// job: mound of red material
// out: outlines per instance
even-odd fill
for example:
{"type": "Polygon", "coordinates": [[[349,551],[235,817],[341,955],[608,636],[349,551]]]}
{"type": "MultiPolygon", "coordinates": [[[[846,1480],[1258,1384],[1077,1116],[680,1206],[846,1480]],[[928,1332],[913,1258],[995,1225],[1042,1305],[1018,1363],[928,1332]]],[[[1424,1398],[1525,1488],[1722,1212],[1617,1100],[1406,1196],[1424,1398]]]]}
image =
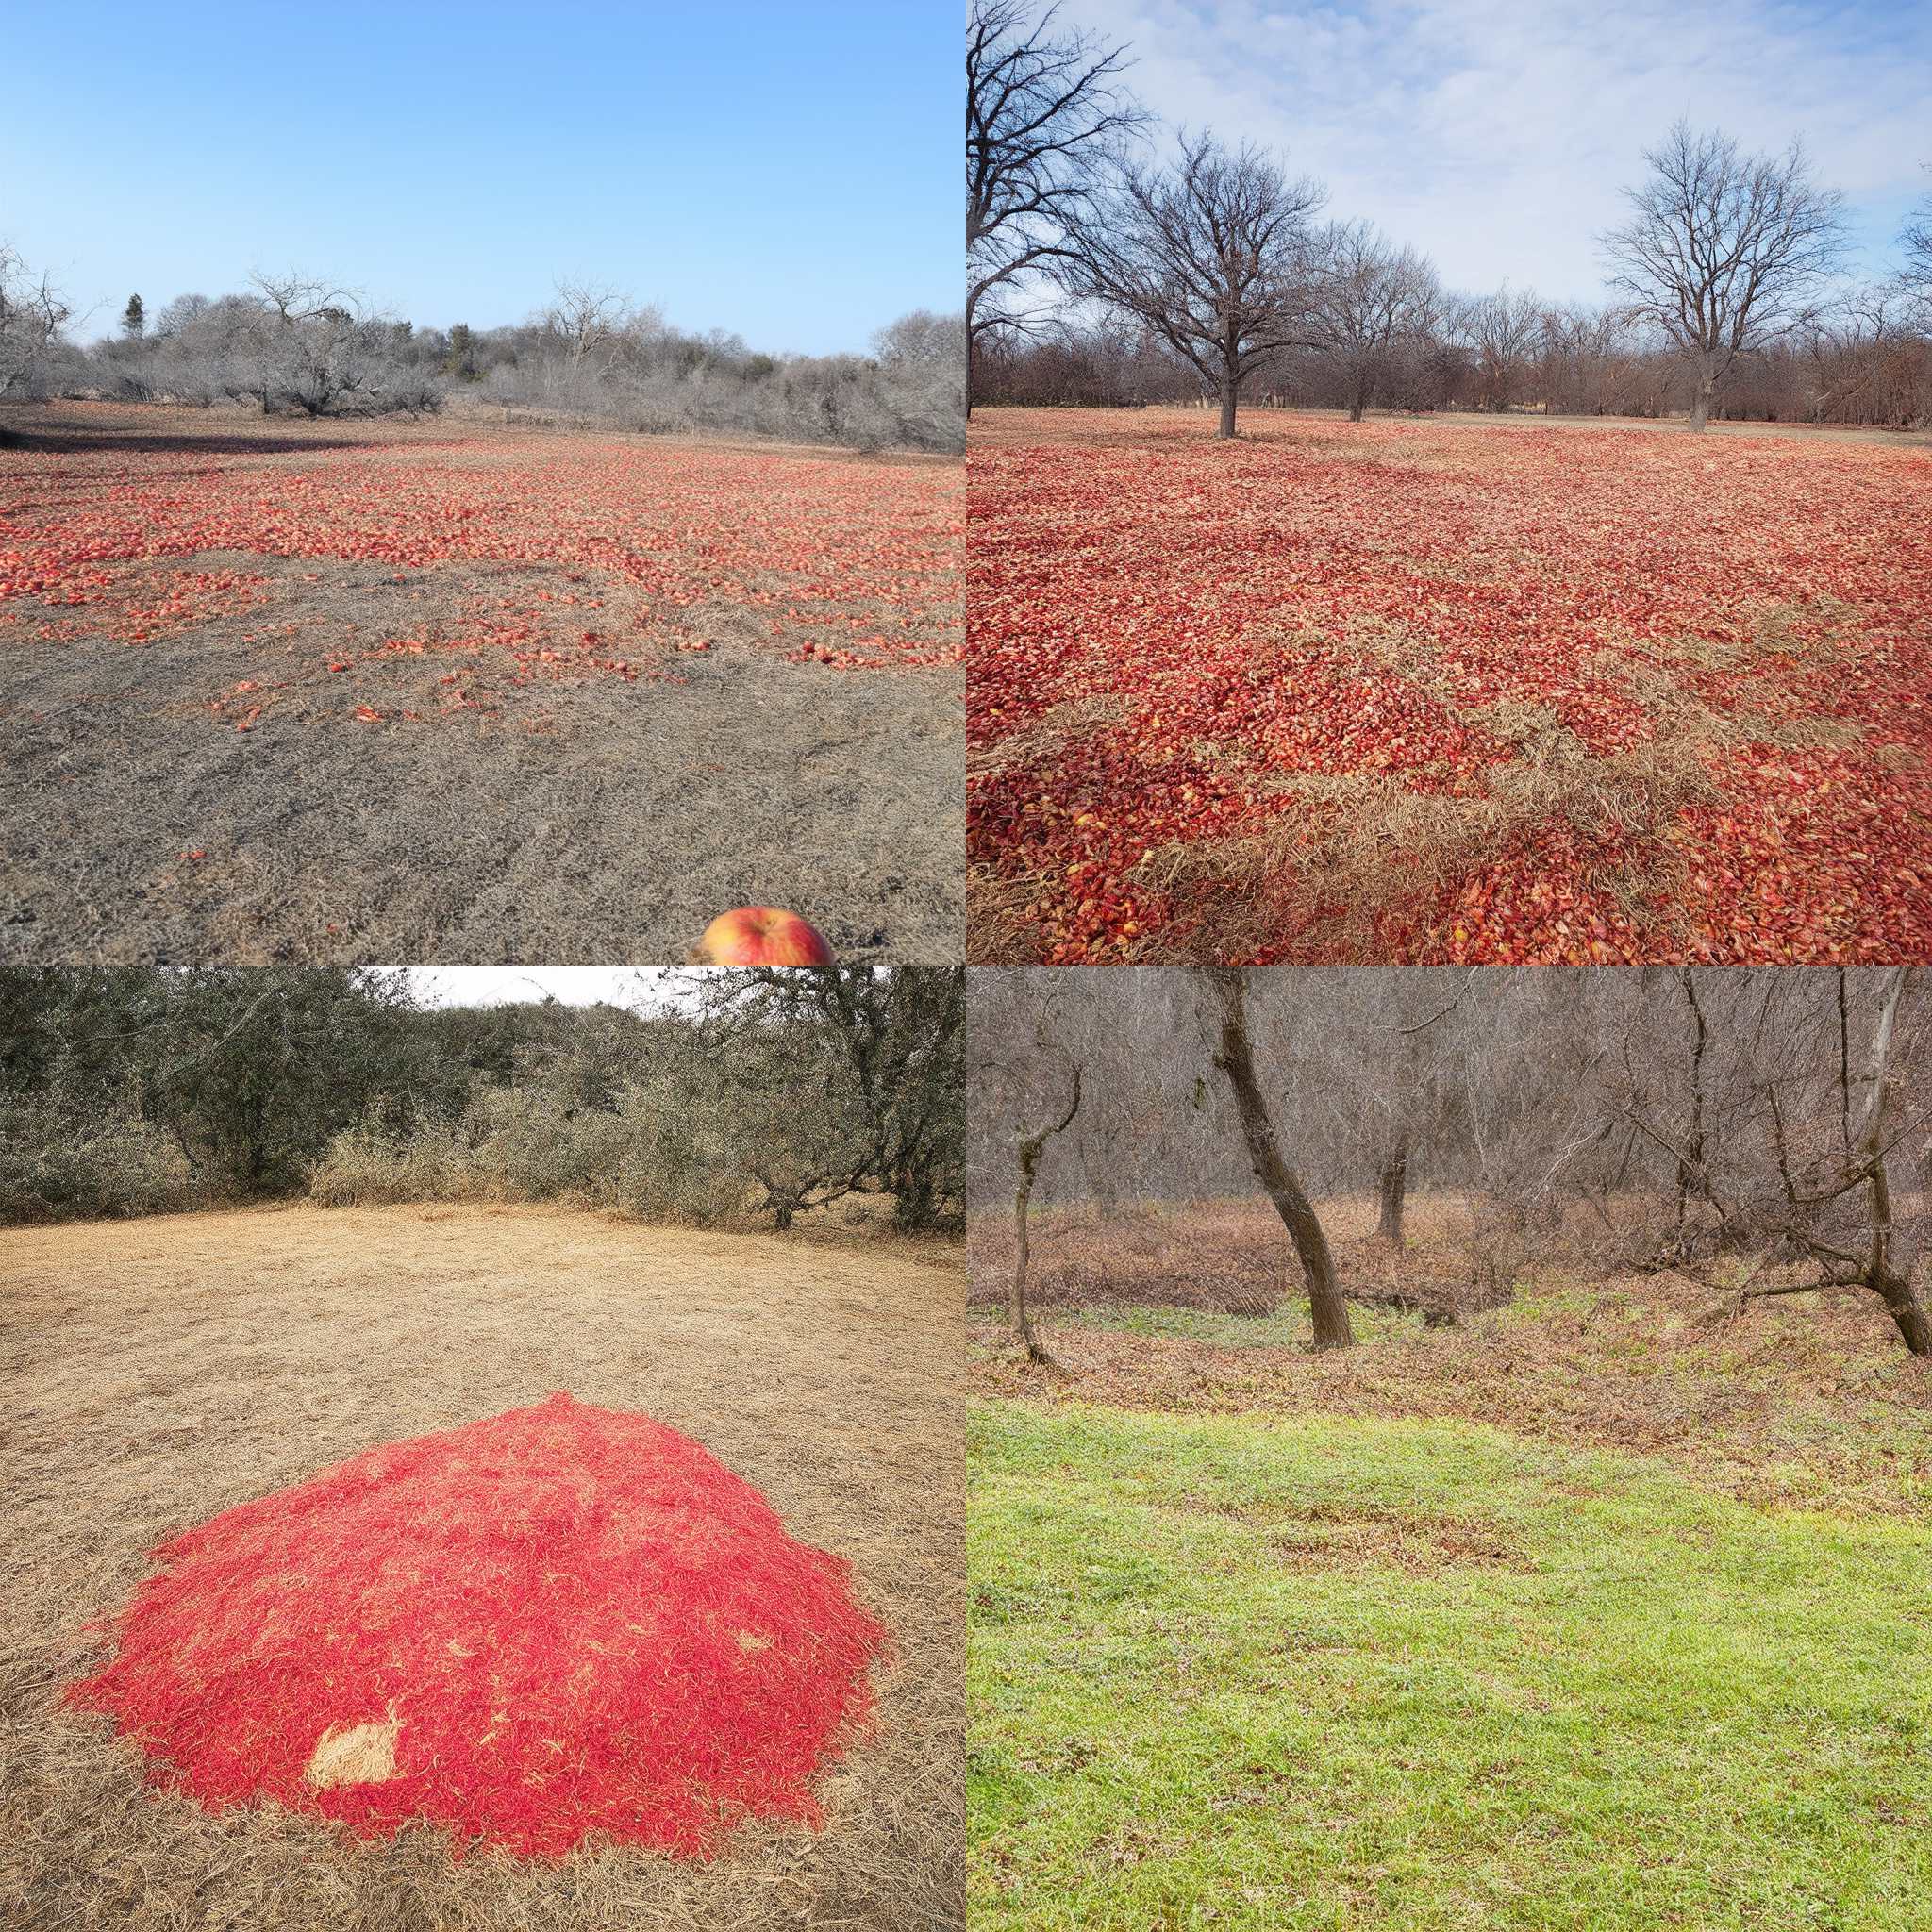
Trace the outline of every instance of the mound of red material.
{"type": "Polygon", "coordinates": [[[591,1835],[702,1858],[737,1819],[755,1816],[819,1822],[808,1781],[871,1706],[867,1669],[886,1633],[848,1594],[845,1562],[794,1541],[761,1495],[691,1440],[643,1416],[584,1406],[558,1393],[542,1405],[364,1453],[302,1484],[228,1510],[157,1550],[158,1567],[117,1621],[114,1661],[69,1692],[75,1704],[109,1713],[153,1757],[156,1775],[212,1807],[273,1801],[377,1836],[422,1818],[525,1855],[560,1856],[591,1835]]]}

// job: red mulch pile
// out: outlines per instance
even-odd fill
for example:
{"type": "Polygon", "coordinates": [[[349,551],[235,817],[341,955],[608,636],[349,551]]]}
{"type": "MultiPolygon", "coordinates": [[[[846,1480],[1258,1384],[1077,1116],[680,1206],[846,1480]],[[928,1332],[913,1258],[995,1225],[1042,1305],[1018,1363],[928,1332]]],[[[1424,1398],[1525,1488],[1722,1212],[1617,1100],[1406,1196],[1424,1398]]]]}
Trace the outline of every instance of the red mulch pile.
{"type": "Polygon", "coordinates": [[[809,1781],[871,1709],[868,1666],[887,1634],[849,1595],[846,1562],[793,1540],[761,1494],[690,1439],[646,1417],[582,1405],[560,1393],[540,1406],[369,1451],[294,1487],[227,1510],[156,1551],[157,1569],[115,1623],[118,1655],[69,1697],[114,1717],[154,1759],[154,1776],[212,1807],[269,1803],[337,1820],[368,1838],[422,1819],[522,1855],[558,1857],[591,1836],[705,1858],[735,1822],[749,1816],[819,1823],[809,1781]]]}

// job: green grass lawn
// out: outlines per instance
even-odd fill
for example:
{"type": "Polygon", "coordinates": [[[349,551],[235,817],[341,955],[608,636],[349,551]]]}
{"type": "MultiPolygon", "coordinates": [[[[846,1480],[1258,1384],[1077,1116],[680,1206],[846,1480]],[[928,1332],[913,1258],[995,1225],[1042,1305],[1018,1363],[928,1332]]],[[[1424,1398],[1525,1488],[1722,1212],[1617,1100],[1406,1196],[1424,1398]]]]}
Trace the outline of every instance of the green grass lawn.
{"type": "Polygon", "coordinates": [[[1209,1420],[997,1402],[977,1410],[972,1456],[972,1916],[975,1926],[1401,1928],[1829,1928],[1856,1932],[1932,1927],[1932,1526],[1918,1519],[1763,1510],[1705,1491],[1658,1460],[1548,1446],[1468,1424],[1307,1417],[1209,1420]]]}

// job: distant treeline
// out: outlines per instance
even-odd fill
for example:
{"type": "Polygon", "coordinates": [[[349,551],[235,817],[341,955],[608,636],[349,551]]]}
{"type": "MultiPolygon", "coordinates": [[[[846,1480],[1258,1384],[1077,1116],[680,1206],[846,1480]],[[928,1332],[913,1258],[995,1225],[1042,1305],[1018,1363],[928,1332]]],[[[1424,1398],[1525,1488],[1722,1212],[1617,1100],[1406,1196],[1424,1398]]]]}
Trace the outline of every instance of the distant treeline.
{"type": "Polygon", "coordinates": [[[369,310],[354,294],[307,275],[257,275],[246,292],[178,296],[151,315],[139,295],[130,298],[115,334],[86,347],[68,339],[66,305],[0,249],[0,270],[12,274],[12,297],[0,288],[0,339],[13,333],[12,352],[0,341],[0,397],[88,397],[202,407],[245,401],[265,411],[337,416],[434,412],[461,393],[560,421],[607,423],[646,432],[729,432],[873,449],[958,450],[963,444],[965,355],[964,319],[915,310],[877,333],[867,355],[776,356],[755,352],[734,334],[689,335],[667,325],[658,312],[597,287],[563,284],[547,308],[525,323],[491,328],[425,328],[369,310]]]}
{"type": "Polygon", "coordinates": [[[1162,125],[1130,88],[1130,47],[1073,24],[1042,0],[969,0],[966,47],[967,326],[974,402],[1118,404],[1214,399],[1230,438],[1243,400],[1366,409],[1518,408],[1657,416],[1682,410],[1694,432],[1713,416],[1903,426],[1932,420],[1932,194],[1906,216],[1893,272],[1861,286],[1854,282],[1847,198],[1818,175],[1800,141],[1776,153],[1751,153],[1724,131],[1678,122],[1641,153],[1642,174],[1623,190],[1623,220],[1595,239],[1608,298],[1601,305],[1548,304],[1527,290],[1461,294],[1445,285],[1430,257],[1358,218],[1323,219],[1328,191],[1269,147],[1162,125]]]}
{"type": "MultiPolygon", "coordinates": [[[[1677,351],[1608,308],[1542,303],[1532,295],[1505,293],[1456,303],[1429,327],[1393,341],[1375,358],[1373,407],[1402,411],[1465,410],[1663,418],[1687,412],[1695,377],[1677,351]]],[[[1932,422],[1932,329],[1915,325],[1908,304],[1864,306],[1768,346],[1738,366],[1710,412],[1712,419],[1907,428],[1932,422]]],[[[1118,407],[1212,401],[1213,392],[1195,369],[1153,336],[1109,321],[983,337],[976,350],[975,400],[996,405],[1118,407]]],[[[1282,351],[1266,359],[1247,383],[1249,404],[1349,410],[1362,392],[1361,358],[1351,352],[1282,351]]]]}
{"type": "Polygon", "coordinates": [[[962,971],[853,967],[807,972],[720,972],[680,979],[678,998],[645,1008],[522,1004],[482,1008],[424,1008],[399,972],[286,968],[189,971],[0,969],[0,1223],[134,1214],[302,1193],[338,1206],[426,1199],[568,1200],[615,1208],[650,1219],[708,1222],[758,1215],[789,1227],[795,1213],[861,1194],[890,1196],[897,1224],[918,1231],[958,1224],[963,1187],[962,971]]]}

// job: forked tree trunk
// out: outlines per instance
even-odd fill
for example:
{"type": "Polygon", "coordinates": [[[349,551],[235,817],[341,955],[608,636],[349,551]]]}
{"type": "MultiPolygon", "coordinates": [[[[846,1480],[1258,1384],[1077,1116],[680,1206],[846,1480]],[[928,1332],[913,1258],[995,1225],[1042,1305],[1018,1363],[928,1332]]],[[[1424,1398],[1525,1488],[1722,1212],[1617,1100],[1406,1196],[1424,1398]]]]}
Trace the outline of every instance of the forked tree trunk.
{"type": "Polygon", "coordinates": [[[1379,1177],[1379,1205],[1377,1236],[1399,1247],[1403,1243],[1406,1199],[1406,1156],[1398,1155],[1384,1165],[1379,1177]]]}
{"type": "Polygon", "coordinates": [[[1030,1361],[1045,1366],[1056,1366],[1053,1357],[1039,1339],[1031,1322],[1026,1297],[1030,1266],[1029,1208],[1038,1169],[1047,1140],[1068,1127],[1079,1110],[1083,1091],[1080,1063],[1070,1059],[1070,1093],[1067,1107],[1058,1120],[1049,1120],[1031,1134],[1022,1133],[1017,1143],[1019,1180],[1015,1196],[1015,1258],[1009,1282],[1008,1319],[1030,1361]]]}
{"type": "Polygon", "coordinates": [[[1310,1201],[1280,1153],[1254,1064],[1245,1020],[1245,973],[1240,969],[1216,968],[1209,973],[1222,1003],[1223,1015],[1215,1066],[1228,1078],[1241,1117],[1253,1169],[1288,1230],[1307,1284],[1316,1349],[1351,1346],[1355,1340],[1345,1295],[1341,1289],[1324,1230],[1310,1201]]]}

